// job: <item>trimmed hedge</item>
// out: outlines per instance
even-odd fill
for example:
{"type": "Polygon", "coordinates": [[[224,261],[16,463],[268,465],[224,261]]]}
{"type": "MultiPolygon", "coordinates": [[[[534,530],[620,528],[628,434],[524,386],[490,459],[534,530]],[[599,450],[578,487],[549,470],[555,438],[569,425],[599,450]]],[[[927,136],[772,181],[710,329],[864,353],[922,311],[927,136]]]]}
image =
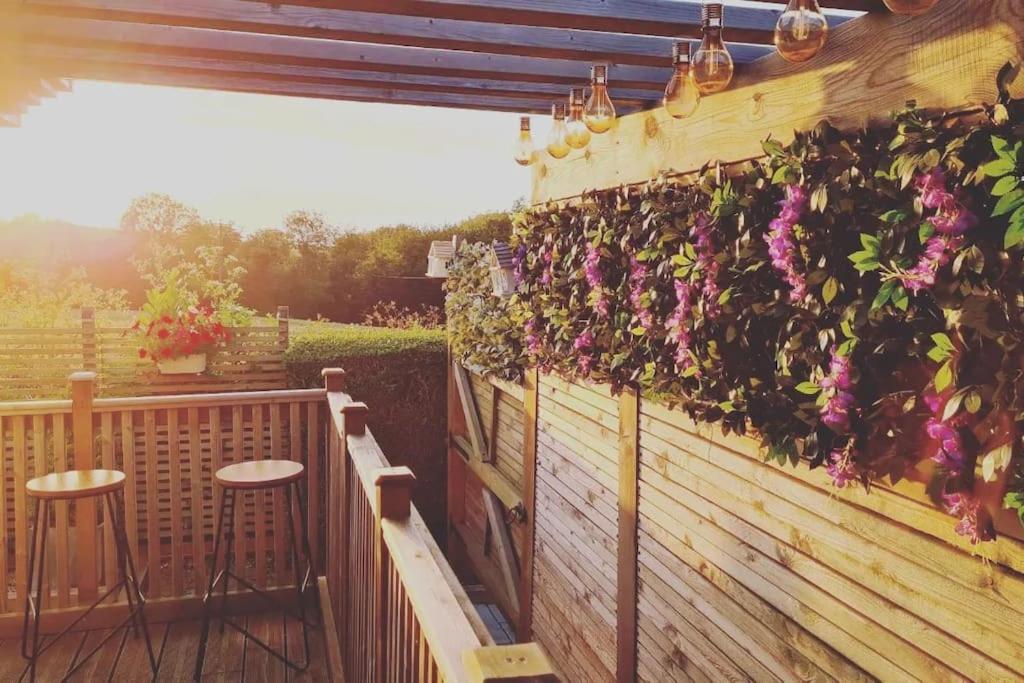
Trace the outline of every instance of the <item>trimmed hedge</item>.
{"type": "Polygon", "coordinates": [[[370,407],[369,425],[391,465],[407,465],[416,473],[415,503],[435,536],[443,540],[446,503],[446,339],[444,330],[407,330],[343,325],[314,328],[293,337],[286,355],[286,364],[291,387],[310,388],[322,386],[321,370],[326,367],[342,367],[346,372],[346,392],[370,407]]]}

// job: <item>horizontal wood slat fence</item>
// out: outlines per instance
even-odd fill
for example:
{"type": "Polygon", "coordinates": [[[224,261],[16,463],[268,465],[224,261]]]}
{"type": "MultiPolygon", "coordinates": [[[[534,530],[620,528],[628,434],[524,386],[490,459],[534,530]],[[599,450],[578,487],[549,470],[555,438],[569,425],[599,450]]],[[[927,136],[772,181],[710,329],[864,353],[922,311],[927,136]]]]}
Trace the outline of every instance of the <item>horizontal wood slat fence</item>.
{"type": "MultiPolygon", "coordinates": [[[[973,547],[954,532],[954,520],[930,502],[921,484],[905,481],[895,486],[834,488],[826,472],[764,464],[756,442],[692,422],[683,412],[628,393],[614,397],[606,386],[566,382],[556,377],[539,375],[535,424],[523,410],[525,444],[535,435],[535,470],[525,449],[524,496],[532,522],[532,546],[524,549],[523,590],[533,590],[526,598],[528,632],[519,635],[540,642],[567,681],[653,680],[1021,680],[1024,668],[1024,543],[1010,535],[973,547]],[[527,484],[535,489],[533,509],[527,484]]],[[[474,378],[474,393],[486,402],[488,381],[474,378]]]]}
{"type": "Polygon", "coordinates": [[[352,681],[480,681],[521,680],[525,674],[550,675],[536,680],[552,680],[550,667],[537,647],[517,652],[516,656],[487,656],[504,649],[495,645],[411,500],[414,476],[407,467],[391,467],[366,424],[368,408],[343,393],[343,373],[339,370],[324,371],[333,426],[328,437],[328,497],[326,576],[332,613],[339,616],[337,630],[345,676],[352,681]]]}
{"type": "MultiPolygon", "coordinates": [[[[205,584],[213,543],[216,503],[211,473],[221,466],[245,460],[281,458],[303,461],[308,473],[307,513],[315,561],[319,562],[323,541],[322,519],[325,488],[323,473],[326,442],[325,392],[321,389],[93,399],[90,373],[81,373],[73,388],[73,400],[0,403],[0,581],[0,632],[11,630],[23,608],[32,508],[25,494],[25,481],[45,473],[92,467],[119,469],[128,475],[124,498],[128,542],[146,582],[145,592],[151,600],[178,599],[195,595],[205,584]]],[[[47,548],[46,607],[70,609],[88,602],[117,578],[113,535],[100,507],[79,503],[58,502],[47,548]]],[[[291,561],[284,545],[287,537],[284,493],[260,493],[244,496],[235,539],[240,570],[259,586],[282,587],[292,582],[291,561]]]]}
{"type": "Polygon", "coordinates": [[[0,400],[16,400],[66,397],[67,377],[72,372],[84,369],[98,374],[97,392],[104,396],[133,396],[244,391],[278,390],[288,388],[284,360],[289,338],[288,307],[278,308],[278,325],[232,328],[232,339],[227,345],[209,356],[207,372],[199,375],[161,375],[151,361],[138,356],[139,343],[128,327],[110,326],[98,327],[92,309],[82,309],[80,326],[56,328],[0,328],[0,400]]]}

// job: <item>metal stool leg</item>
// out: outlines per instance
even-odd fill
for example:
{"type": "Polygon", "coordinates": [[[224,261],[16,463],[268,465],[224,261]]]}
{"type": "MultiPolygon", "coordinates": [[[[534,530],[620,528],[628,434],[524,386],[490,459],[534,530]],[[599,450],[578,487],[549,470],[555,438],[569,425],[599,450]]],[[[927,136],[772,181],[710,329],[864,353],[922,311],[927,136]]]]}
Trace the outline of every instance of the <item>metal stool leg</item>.
{"type": "Polygon", "coordinates": [[[227,609],[227,598],[234,557],[234,541],[235,535],[234,531],[236,508],[236,490],[230,489],[224,491],[222,495],[231,497],[227,512],[227,521],[225,535],[225,564],[220,611],[220,632],[224,634],[227,609]]]}
{"type": "MultiPolygon", "coordinates": [[[[285,489],[286,503],[288,518],[288,525],[292,558],[294,580],[297,597],[302,630],[304,649],[303,664],[297,666],[298,670],[302,671],[309,667],[309,644],[305,605],[306,600],[304,580],[298,554],[294,515],[294,502],[292,494],[292,485],[287,485],[285,489]]],[[[297,483],[295,483],[297,497],[299,498],[299,515],[303,522],[303,531],[305,528],[304,517],[302,513],[301,496],[297,483]]],[[[309,561],[308,554],[306,558],[308,567],[309,561]]]]}
{"type": "Polygon", "coordinates": [[[145,616],[145,598],[142,593],[133,558],[131,554],[126,533],[123,515],[123,499],[115,506],[116,494],[110,493],[107,497],[107,502],[114,524],[113,529],[119,560],[119,565],[127,596],[129,596],[129,608],[133,610],[133,627],[135,626],[136,618],[134,611],[137,610],[137,621],[144,638],[152,671],[155,676],[157,669],[157,664],[148,627],[145,616]],[[138,607],[132,607],[132,593],[138,607]]]}
{"type": "Polygon", "coordinates": [[[45,562],[46,540],[49,523],[49,505],[44,499],[37,499],[36,504],[35,524],[32,537],[28,571],[28,579],[22,635],[22,656],[29,661],[27,671],[30,681],[34,681],[39,652],[38,644],[39,628],[41,619],[43,578],[45,573],[45,562]],[[30,614],[32,619],[32,644],[31,651],[27,649],[30,614]],[[33,597],[33,581],[36,585],[34,599],[33,597]]]}
{"type": "Polygon", "coordinates": [[[202,606],[203,612],[201,634],[194,672],[194,680],[199,681],[202,676],[205,655],[210,624],[210,599],[216,588],[217,577],[216,573],[226,507],[228,503],[228,491],[224,491],[218,515],[218,522],[214,542],[214,546],[210,572],[210,578],[207,590],[203,598],[202,606]]]}

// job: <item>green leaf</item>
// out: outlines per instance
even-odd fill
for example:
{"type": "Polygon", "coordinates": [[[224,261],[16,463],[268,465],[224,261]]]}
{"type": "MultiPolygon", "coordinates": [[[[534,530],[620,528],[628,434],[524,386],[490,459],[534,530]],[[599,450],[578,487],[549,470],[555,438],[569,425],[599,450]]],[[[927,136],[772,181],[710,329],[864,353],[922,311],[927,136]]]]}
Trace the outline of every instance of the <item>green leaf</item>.
{"type": "Polygon", "coordinates": [[[935,230],[932,223],[926,221],[921,224],[918,231],[919,241],[923,244],[934,234],[935,230]]]}
{"type": "Polygon", "coordinates": [[[646,334],[646,329],[642,326],[638,326],[631,329],[631,333],[635,336],[642,336],[646,334]]]}
{"type": "Polygon", "coordinates": [[[798,392],[808,395],[815,395],[821,392],[821,387],[817,383],[806,381],[798,384],[795,388],[798,392]]]}
{"type": "Polygon", "coordinates": [[[941,366],[934,379],[935,388],[938,392],[942,392],[951,385],[953,378],[951,363],[948,361],[941,366]]]}
{"type": "Polygon", "coordinates": [[[950,353],[938,347],[934,347],[927,352],[928,358],[937,363],[941,363],[950,358],[950,353]]]}
{"type": "Polygon", "coordinates": [[[943,410],[942,421],[946,422],[952,419],[960,409],[964,399],[964,394],[961,392],[957,392],[948,400],[943,410]]]}
{"type": "Polygon", "coordinates": [[[778,140],[769,139],[762,142],[762,148],[767,156],[778,156],[782,155],[784,151],[783,146],[778,140]]]}
{"type": "Polygon", "coordinates": [[[1012,213],[1024,204],[1024,190],[1018,188],[1001,197],[993,211],[992,216],[996,217],[1012,213]]]}
{"type": "Polygon", "coordinates": [[[896,308],[903,311],[907,311],[909,306],[909,296],[905,288],[901,285],[894,290],[892,297],[892,302],[896,308]]]}
{"type": "Polygon", "coordinates": [[[790,174],[791,170],[789,166],[783,165],[776,170],[772,178],[772,184],[780,184],[786,182],[790,174]]]}
{"type": "Polygon", "coordinates": [[[1004,138],[996,136],[992,136],[991,139],[992,148],[1001,158],[1006,157],[1012,153],[1008,141],[1004,138]]]}
{"type": "Polygon", "coordinates": [[[876,236],[866,233],[860,233],[860,240],[865,250],[878,255],[880,248],[880,241],[876,236]]]}
{"type": "Polygon", "coordinates": [[[1007,468],[1011,462],[1012,456],[1012,448],[1011,444],[1004,444],[990,451],[982,456],[981,460],[983,477],[986,482],[991,482],[996,480],[998,473],[1007,468]]]}
{"type": "Polygon", "coordinates": [[[871,306],[871,311],[877,310],[886,305],[889,301],[894,291],[897,284],[895,280],[889,280],[882,285],[871,306]]]}
{"type": "Polygon", "coordinates": [[[823,285],[822,294],[825,305],[831,303],[834,299],[838,292],[838,282],[835,277],[829,277],[823,285]]]}
{"type": "Polygon", "coordinates": [[[987,177],[1000,177],[1012,173],[1016,167],[1016,162],[1012,159],[1001,157],[984,165],[981,167],[987,177]]]}
{"type": "Polygon", "coordinates": [[[904,220],[910,215],[907,211],[900,209],[891,210],[884,213],[879,217],[882,222],[889,223],[897,223],[904,220]]]}
{"type": "Polygon", "coordinates": [[[974,414],[978,413],[982,405],[982,399],[980,395],[977,391],[972,391],[967,396],[965,400],[965,407],[969,413],[974,414]]]}
{"type": "Polygon", "coordinates": [[[940,332],[931,335],[931,338],[937,347],[945,351],[950,352],[955,351],[955,346],[947,334],[940,332]]]}
{"type": "Polygon", "coordinates": [[[1010,220],[1009,226],[1004,236],[1004,249],[1008,250],[1024,242],[1024,207],[1020,207],[1013,215],[1010,220]]]}
{"type": "Polygon", "coordinates": [[[1018,187],[1019,183],[1018,179],[1012,175],[1008,175],[1001,178],[996,182],[991,191],[992,196],[1001,197],[1018,187]]]}
{"type": "Polygon", "coordinates": [[[862,261],[855,264],[854,267],[858,272],[868,272],[878,270],[880,267],[880,263],[876,260],[872,259],[862,261]]]}

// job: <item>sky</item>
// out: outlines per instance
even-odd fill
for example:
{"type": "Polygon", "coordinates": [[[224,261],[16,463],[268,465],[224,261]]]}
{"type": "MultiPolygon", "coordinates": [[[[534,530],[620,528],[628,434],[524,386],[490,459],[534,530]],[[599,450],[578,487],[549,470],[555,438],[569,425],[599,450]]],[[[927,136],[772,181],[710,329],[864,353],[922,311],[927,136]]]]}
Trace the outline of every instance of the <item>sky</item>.
{"type": "Polygon", "coordinates": [[[511,155],[518,132],[518,117],[514,114],[307,99],[148,86],[76,81],[73,90],[30,109],[18,128],[0,128],[0,221],[28,213],[98,227],[116,227],[131,199],[149,192],[163,192],[193,207],[206,219],[232,222],[245,232],[279,226],[286,213],[298,209],[318,211],[342,228],[368,229],[387,224],[442,225],[485,211],[510,209],[517,199],[529,195],[530,171],[515,165],[511,155]]]}

